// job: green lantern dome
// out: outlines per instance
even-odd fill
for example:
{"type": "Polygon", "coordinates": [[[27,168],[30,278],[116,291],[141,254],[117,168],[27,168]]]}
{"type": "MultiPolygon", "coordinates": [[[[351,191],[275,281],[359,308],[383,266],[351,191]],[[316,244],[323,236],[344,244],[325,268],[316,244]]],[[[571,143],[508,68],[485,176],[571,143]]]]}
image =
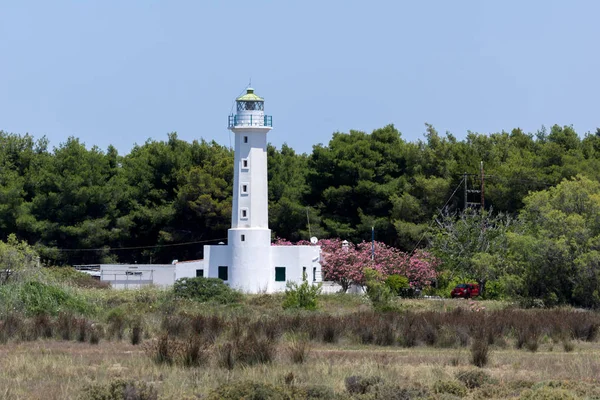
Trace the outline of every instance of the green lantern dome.
{"type": "Polygon", "coordinates": [[[237,98],[236,101],[264,101],[264,99],[254,93],[254,89],[252,88],[247,88],[246,94],[243,95],[237,98]]]}
{"type": "Polygon", "coordinates": [[[267,127],[270,129],[272,126],[272,117],[264,114],[264,99],[256,94],[254,93],[254,89],[250,87],[246,89],[246,93],[236,98],[236,102],[237,114],[229,116],[228,125],[229,129],[245,127],[267,127]]]}

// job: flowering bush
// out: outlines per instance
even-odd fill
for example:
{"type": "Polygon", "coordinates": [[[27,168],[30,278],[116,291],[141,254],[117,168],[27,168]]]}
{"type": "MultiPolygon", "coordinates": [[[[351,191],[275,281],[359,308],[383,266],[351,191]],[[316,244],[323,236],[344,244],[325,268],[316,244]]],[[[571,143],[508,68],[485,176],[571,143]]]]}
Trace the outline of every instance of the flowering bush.
{"type": "MultiPolygon", "coordinates": [[[[421,287],[429,285],[437,275],[436,269],[440,261],[430,253],[420,250],[411,255],[380,242],[362,242],[357,245],[349,242],[344,243],[340,238],[334,239],[321,239],[318,243],[321,247],[321,262],[324,279],[332,281],[341,285],[344,292],[354,283],[361,285],[365,283],[364,271],[368,268],[377,272],[385,279],[390,275],[399,275],[407,277],[411,287],[421,287]]],[[[278,238],[273,245],[292,245],[292,242],[278,238]]],[[[296,245],[310,245],[308,241],[300,241],[296,245]]]]}

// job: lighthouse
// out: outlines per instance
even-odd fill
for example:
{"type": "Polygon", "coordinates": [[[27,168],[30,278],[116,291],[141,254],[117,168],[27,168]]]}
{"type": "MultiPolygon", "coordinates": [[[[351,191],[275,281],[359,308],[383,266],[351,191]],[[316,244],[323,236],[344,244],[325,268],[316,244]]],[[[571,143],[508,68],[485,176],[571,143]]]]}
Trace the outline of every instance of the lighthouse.
{"type": "Polygon", "coordinates": [[[272,129],[272,117],[265,114],[265,100],[256,94],[252,88],[247,88],[246,93],[236,99],[236,113],[228,117],[228,128],[234,135],[234,175],[232,204],[231,227],[228,231],[228,243],[220,245],[204,246],[204,259],[199,262],[197,268],[202,268],[202,276],[219,278],[233,288],[249,293],[268,293],[285,290],[286,281],[299,282],[305,279],[312,283],[321,282],[320,247],[315,245],[291,246],[271,246],[271,231],[268,225],[268,181],[267,158],[267,135],[272,129]]]}
{"type": "Polygon", "coordinates": [[[269,291],[271,231],[268,227],[268,182],[267,159],[267,134],[272,128],[272,118],[264,113],[264,99],[255,94],[253,88],[248,88],[245,94],[236,99],[236,114],[229,116],[228,127],[234,134],[234,175],[231,228],[228,232],[228,243],[231,249],[231,285],[247,291],[269,291]]]}

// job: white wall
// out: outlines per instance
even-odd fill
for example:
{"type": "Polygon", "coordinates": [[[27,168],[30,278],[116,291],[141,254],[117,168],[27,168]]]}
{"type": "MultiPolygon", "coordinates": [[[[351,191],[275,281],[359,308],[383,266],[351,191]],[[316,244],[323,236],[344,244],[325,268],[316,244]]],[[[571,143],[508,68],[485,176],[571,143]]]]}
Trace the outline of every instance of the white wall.
{"type": "Polygon", "coordinates": [[[195,260],[191,261],[175,262],[175,280],[177,280],[186,277],[191,278],[196,276],[196,270],[204,270],[204,277],[208,277],[208,271],[204,267],[204,260],[195,260]]]}
{"type": "MultiPolygon", "coordinates": [[[[218,266],[231,266],[231,257],[229,247],[228,245],[204,245],[204,276],[212,278],[218,278],[218,266]]],[[[231,275],[231,270],[229,267],[229,275],[231,275]]],[[[225,283],[229,283],[228,281],[225,283]]]]}
{"type": "Polygon", "coordinates": [[[285,290],[287,281],[302,283],[303,268],[306,268],[306,273],[308,282],[321,282],[320,250],[320,246],[271,246],[271,268],[272,292],[282,291],[285,290]],[[275,267],[286,267],[286,282],[275,282],[275,267]]]}
{"type": "Polygon", "coordinates": [[[118,289],[133,289],[152,284],[165,287],[173,284],[175,280],[175,265],[167,264],[102,264],[100,267],[101,280],[110,282],[112,287],[118,289]]]}

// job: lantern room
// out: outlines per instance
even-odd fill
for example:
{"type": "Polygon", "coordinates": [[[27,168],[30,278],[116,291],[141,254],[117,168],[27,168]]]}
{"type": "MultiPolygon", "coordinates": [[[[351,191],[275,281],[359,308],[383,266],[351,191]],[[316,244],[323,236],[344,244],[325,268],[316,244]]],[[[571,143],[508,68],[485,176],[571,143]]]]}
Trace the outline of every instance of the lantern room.
{"type": "Polygon", "coordinates": [[[237,114],[229,116],[228,125],[229,128],[242,127],[250,127],[254,126],[263,127],[272,127],[272,117],[264,115],[264,99],[254,93],[254,88],[247,88],[245,94],[236,99],[236,104],[237,114]]]}

